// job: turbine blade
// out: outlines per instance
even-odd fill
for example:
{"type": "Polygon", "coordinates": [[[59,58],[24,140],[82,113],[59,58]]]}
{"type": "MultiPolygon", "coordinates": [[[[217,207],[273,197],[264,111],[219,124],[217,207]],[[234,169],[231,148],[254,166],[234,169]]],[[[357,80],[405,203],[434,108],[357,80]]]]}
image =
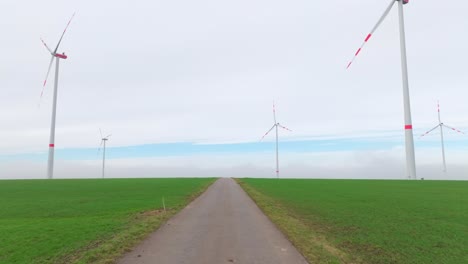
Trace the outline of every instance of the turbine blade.
{"type": "Polygon", "coordinates": [[[362,49],[374,33],[386,17],[390,11],[394,4],[397,0],[391,0],[391,2],[380,18],[377,23],[366,37],[364,41],[357,51],[355,53],[352,59],[348,64],[346,68],[347,69],[349,68],[354,61],[355,59],[361,51],[362,49]]]}
{"type": "Polygon", "coordinates": [[[273,101],[273,111],[274,123],[276,124],[277,123],[276,118],[275,104],[273,101]]]}
{"type": "Polygon", "coordinates": [[[43,44],[49,52],[53,55],[53,52],[52,51],[45,42],[42,38],[40,38],[43,44]]]}
{"type": "Polygon", "coordinates": [[[43,83],[42,91],[41,92],[40,98],[41,100],[43,95],[44,89],[45,87],[47,82],[48,76],[50,72],[52,65],[53,62],[55,58],[52,54],[48,69],[46,75],[45,79],[43,83]]]}
{"type": "Polygon", "coordinates": [[[285,127],[278,123],[278,126],[282,128],[291,132],[293,131],[289,129],[290,128],[285,127]]]}
{"type": "Polygon", "coordinates": [[[57,51],[60,44],[67,29],[75,15],[75,13],[73,13],[73,14],[66,26],[61,36],[53,53],[55,54],[57,51]]]}
{"type": "Polygon", "coordinates": [[[421,135],[419,138],[421,138],[425,136],[431,132],[436,129],[440,126],[442,125],[440,124],[430,130],[421,135]]]}
{"type": "Polygon", "coordinates": [[[275,123],[264,135],[261,139],[260,141],[264,139],[274,128],[276,125],[275,123]]]}
{"type": "Polygon", "coordinates": [[[438,115],[439,123],[443,123],[441,121],[440,111],[440,108],[439,99],[437,102],[438,111],[438,115]]]}
{"type": "Polygon", "coordinates": [[[465,134],[465,133],[455,128],[448,126],[444,124],[441,125],[443,126],[459,133],[464,134],[465,134]]]}
{"type": "Polygon", "coordinates": [[[105,138],[109,138],[112,134],[110,134],[105,137],[105,138]]]}
{"type": "Polygon", "coordinates": [[[103,138],[101,129],[99,127],[99,133],[100,131],[101,140],[103,138]]]}

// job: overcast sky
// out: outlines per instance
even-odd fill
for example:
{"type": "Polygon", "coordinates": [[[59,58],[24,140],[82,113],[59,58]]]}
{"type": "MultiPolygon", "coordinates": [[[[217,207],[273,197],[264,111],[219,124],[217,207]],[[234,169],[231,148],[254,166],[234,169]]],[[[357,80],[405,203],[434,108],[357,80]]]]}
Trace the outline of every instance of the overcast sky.
{"type": "MultiPolygon", "coordinates": [[[[100,141],[99,128],[112,136],[108,143],[110,177],[204,176],[274,176],[274,134],[268,136],[263,144],[258,141],[273,124],[272,103],[276,102],[278,120],[294,132],[280,131],[282,170],[284,177],[309,177],[404,178],[404,131],[398,17],[396,5],[348,71],[346,65],[387,6],[388,0],[345,1],[341,0],[315,1],[296,0],[218,1],[110,1],[106,4],[94,1],[28,1],[0,1],[0,30],[2,37],[0,53],[0,140],[0,178],[45,178],[53,89],[53,71],[39,108],[39,98],[50,57],[40,41],[40,36],[51,46],[55,46],[69,18],[77,12],[59,49],[70,57],[61,61],[60,68],[56,136],[56,176],[61,177],[91,177],[99,175],[99,156],[95,153],[100,141]],[[213,151],[200,148],[204,144],[216,144],[220,147],[213,151]],[[174,153],[173,146],[192,145],[174,153]],[[370,141],[372,146],[363,148],[361,143],[370,141]],[[304,142],[301,146],[291,145],[294,141],[304,142]],[[325,144],[342,146],[327,149],[325,144]]],[[[468,36],[467,2],[459,0],[444,4],[437,0],[415,1],[405,6],[405,16],[411,103],[419,177],[440,178],[441,163],[438,132],[420,141],[418,135],[437,125],[437,99],[441,102],[443,122],[468,132],[468,75],[466,71],[468,36]]],[[[447,161],[452,179],[468,179],[468,136],[447,132],[447,161]]]]}

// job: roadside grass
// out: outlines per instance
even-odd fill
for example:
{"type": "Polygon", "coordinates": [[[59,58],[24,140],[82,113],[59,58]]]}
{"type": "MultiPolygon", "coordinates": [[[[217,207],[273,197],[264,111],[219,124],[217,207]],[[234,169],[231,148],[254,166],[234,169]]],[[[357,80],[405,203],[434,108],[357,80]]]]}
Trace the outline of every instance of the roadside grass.
{"type": "Polygon", "coordinates": [[[288,237],[292,242],[306,257],[312,263],[436,263],[453,264],[468,263],[468,182],[456,181],[396,181],[374,180],[314,180],[238,179],[241,185],[259,206],[288,237]]]}
{"type": "Polygon", "coordinates": [[[0,181],[0,263],[111,263],[163,223],[206,189],[216,179],[165,179],[114,179],[58,180],[28,180],[0,181]],[[167,212],[163,211],[162,198],[164,197],[167,212]]]}

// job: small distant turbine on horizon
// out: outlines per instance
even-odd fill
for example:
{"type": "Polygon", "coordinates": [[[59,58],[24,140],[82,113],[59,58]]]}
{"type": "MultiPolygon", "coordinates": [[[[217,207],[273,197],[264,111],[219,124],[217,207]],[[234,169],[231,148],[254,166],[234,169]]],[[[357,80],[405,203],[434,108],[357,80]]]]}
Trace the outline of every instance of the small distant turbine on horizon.
{"type": "Polygon", "coordinates": [[[399,23],[400,39],[401,66],[402,74],[403,94],[404,116],[405,145],[406,153],[406,165],[407,175],[409,179],[417,179],[416,172],[416,168],[414,144],[413,126],[412,123],[410,101],[408,78],[407,63],[406,48],[403,6],[409,3],[409,0],[390,0],[390,2],[383,14],[367,36],[365,38],[363,42],[354,55],[351,61],[348,63],[347,68],[348,69],[362,50],[365,45],[373,35],[377,29],[385,19],[396,2],[398,2],[399,23]]]}
{"type": "Polygon", "coordinates": [[[438,118],[439,124],[430,130],[421,135],[419,138],[421,138],[425,136],[438,128],[440,128],[441,142],[442,151],[443,167],[443,172],[446,173],[446,166],[445,151],[444,142],[443,131],[443,127],[444,127],[462,134],[466,134],[465,133],[457,129],[446,125],[441,121],[440,112],[440,108],[439,101],[437,102],[438,112],[438,118]]]}
{"type": "Polygon", "coordinates": [[[100,148],[99,146],[98,152],[98,154],[102,146],[103,148],[103,154],[102,171],[102,178],[106,177],[105,176],[105,161],[106,147],[106,143],[109,139],[109,137],[113,134],[110,134],[104,137],[103,138],[101,130],[100,128],[101,141],[100,148]]]}
{"type": "Polygon", "coordinates": [[[40,98],[42,99],[42,97],[52,65],[54,59],[56,59],[55,74],[55,78],[53,100],[52,113],[51,124],[49,145],[48,164],[48,169],[47,174],[49,179],[53,178],[54,155],[55,139],[55,132],[56,112],[57,98],[58,86],[59,64],[60,59],[67,59],[66,53],[57,53],[57,51],[65,33],[73,18],[75,14],[74,13],[65,28],[54,50],[53,51],[50,49],[42,38],[41,39],[42,42],[51,55],[51,58],[46,76],[43,85],[40,98]]]}
{"type": "Polygon", "coordinates": [[[265,134],[261,139],[261,141],[274,129],[275,129],[276,137],[276,173],[278,180],[279,178],[279,163],[278,144],[278,127],[280,127],[288,131],[292,131],[291,130],[283,126],[278,122],[277,123],[276,116],[275,105],[273,102],[273,110],[274,124],[265,134]]]}

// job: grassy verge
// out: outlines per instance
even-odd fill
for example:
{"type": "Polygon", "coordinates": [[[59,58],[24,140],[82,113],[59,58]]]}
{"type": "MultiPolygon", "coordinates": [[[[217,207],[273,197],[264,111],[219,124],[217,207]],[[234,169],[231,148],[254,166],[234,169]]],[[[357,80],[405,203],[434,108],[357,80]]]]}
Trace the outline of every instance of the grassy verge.
{"type": "Polygon", "coordinates": [[[311,263],[468,263],[468,190],[468,182],[430,181],[386,181],[348,180],[289,180],[241,179],[241,185],[265,212],[289,238],[311,263]]]}
{"type": "Polygon", "coordinates": [[[350,256],[336,248],[327,241],[323,233],[318,232],[307,223],[300,215],[296,213],[284,204],[281,203],[272,197],[266,195],[248,184],[243,180],[236,180],[262,210],[277,226],[288,238],[293,244],[306,258],[311,263],[352,263],[350,256]]]}
{"type": "Polygon", "coordinates": [[[137,243],[148,234],[177,212],[212,183],[215,179],[100,179],[98,180],[46,180],[0,181],[0,263],[111,263],[119,256],[137,243]],[[162,209],[162,196],[164,198],[167,211],[164,213],[162,209]]]}

